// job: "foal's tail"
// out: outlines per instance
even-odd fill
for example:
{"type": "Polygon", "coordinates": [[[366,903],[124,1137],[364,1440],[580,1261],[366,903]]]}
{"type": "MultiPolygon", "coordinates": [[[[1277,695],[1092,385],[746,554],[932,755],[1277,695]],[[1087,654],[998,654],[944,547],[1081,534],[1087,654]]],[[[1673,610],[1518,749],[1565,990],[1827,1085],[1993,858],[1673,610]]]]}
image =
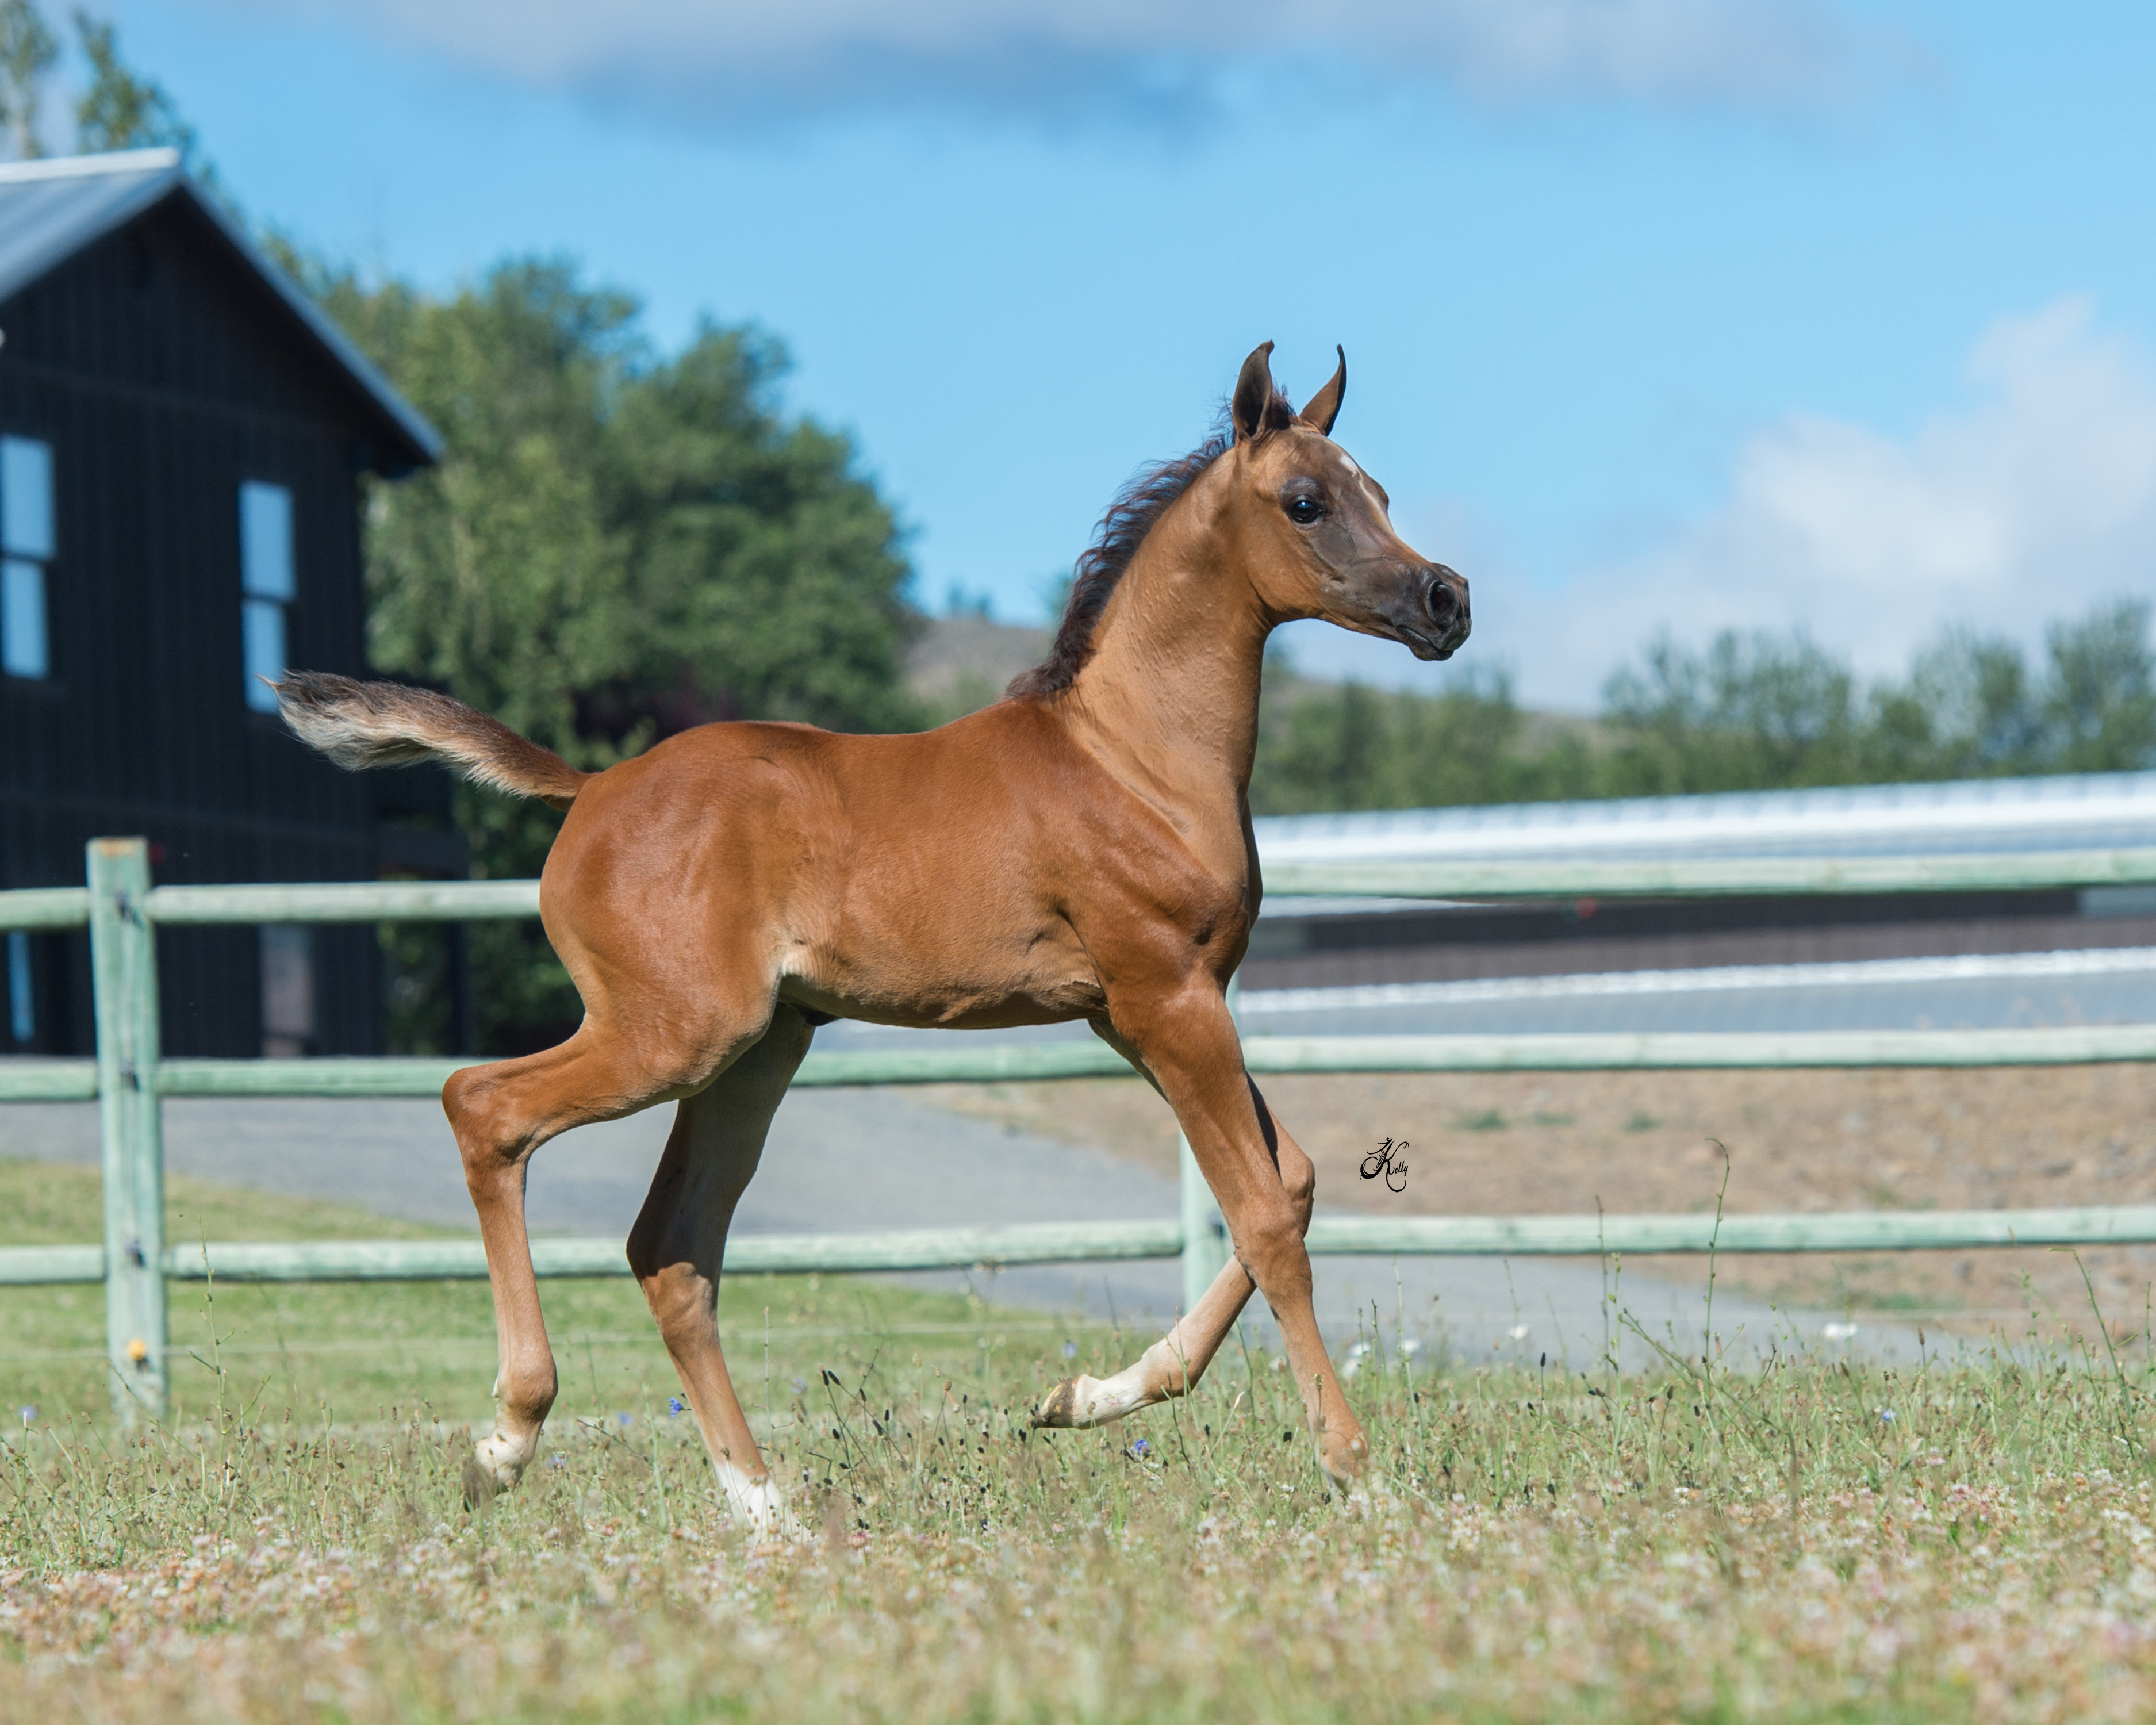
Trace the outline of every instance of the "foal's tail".
{"type": "Polygon", "coordinates": [[[439,693],[391,683],[366,682],[332,674],[290,670],[274,687],[285,721],[300,738],[343,768],[357,770],[439,759],[477,783],[521,797],[536,797],[558,809],[568,809],[588,774],[576,769],[554,752],[515,733],[495,719],[439,693]]]}

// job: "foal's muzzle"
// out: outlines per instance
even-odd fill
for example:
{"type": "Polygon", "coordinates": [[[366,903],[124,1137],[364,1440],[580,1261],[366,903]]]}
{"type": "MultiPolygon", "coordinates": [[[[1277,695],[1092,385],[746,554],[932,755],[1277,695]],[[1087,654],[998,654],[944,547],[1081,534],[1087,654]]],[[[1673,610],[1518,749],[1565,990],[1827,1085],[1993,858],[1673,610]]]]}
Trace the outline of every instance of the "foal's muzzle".
{"type": "Polygon", "coordinates": [[[1420,604],[1431,625],[1427,638],[1440,659],[1447,658],[1466,640],[1471,627],[1468,583],[1446,566],[1431,565],[1424,573],[1420,604]]]}

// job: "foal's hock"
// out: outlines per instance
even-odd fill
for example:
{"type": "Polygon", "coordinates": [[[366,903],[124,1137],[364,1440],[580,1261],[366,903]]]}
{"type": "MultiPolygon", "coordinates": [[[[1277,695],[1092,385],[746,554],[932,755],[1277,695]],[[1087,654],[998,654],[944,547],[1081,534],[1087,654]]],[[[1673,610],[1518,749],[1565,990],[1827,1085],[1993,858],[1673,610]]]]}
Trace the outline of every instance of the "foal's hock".
{"type": "Polygon", "coordinates": [[[1142,478],[1112,505],[1078,568],[1051,655],[986,710],[917,736],[848,736],[778,722],[711,724],[672,737],[637,757],[590,775],[454,700],[418,690],[295,671],[276,687],[285,720],[305,741],[352,768],[434,757],[506,793],[542,798],[567,814],[542,876],[542,920],[586,1008],[578,1031],[550,1051],[457,1072],[444,1090],[487,1250],[500,1340],[496,1422],[472,1458],[475,1490],[511,1485],[531,1461],[557,1388],[522,1214],[525,1159],[559,1132],[673,1100],[677,1117],[628,1250],[735,1512],[763,1526],[791,1525],[726,1373],[715,1315],[727,1226],[815,1026],[839,1017],[906,1026],[996,1027],[1084,1019],[1172,1105],[1228,1224],[1235,1255],[1194,1308],[1133,1365],[1104,1381],[1081,1375],[1052,1389],[1034,1417],[1041,1426],[1094,1426],[1186,1390],[1201,1375],[1255,1287],[1275,1312],[1325,1471],[1343,1483],[1363,1470],[1368,1444],[1328,1363],[1314,1315],[1306,1249],[1315,1173],[1245,1072],[1224,989],[1244,953],[1261,892],[1247,805],[1264,643],[1281,622],[1317,617],[1446,659],[1469,634],[1467,583],[1409,549],[1391,529],[1385,491],[1328,438],[1345,391],[1346,362],[1299,413],[1273,387],[1266,343],[1244,363],[1222,435],[1142,478]]]}

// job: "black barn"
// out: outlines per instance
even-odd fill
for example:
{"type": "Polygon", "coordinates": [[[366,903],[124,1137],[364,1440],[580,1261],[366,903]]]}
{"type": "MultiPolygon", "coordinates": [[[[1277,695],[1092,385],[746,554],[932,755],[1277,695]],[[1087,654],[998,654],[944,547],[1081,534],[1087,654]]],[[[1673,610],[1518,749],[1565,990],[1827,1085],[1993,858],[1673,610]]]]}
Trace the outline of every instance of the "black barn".
{"type": "MultiPolygon", "coordinates": [[[[146,835],[160,882],[344,880],[450,858],[397,853],[372,783],[314,758],[285,736],[254,675],[295,665],[359,674],[365,662],[361,476],[398,476],[437,457],[439,438],[163,150],[0,165],[0,887],[80,884],[85,841],[96,835],[146,835]]],[[[171,930],[159,942],[167,1053],[373,1052],[381,1040],[380,963],[372,928],[171,930]]],[[[91,1045],[87,949],[81,935],[7,937],[0,1051],[86,1052],[91,1045]]]]}

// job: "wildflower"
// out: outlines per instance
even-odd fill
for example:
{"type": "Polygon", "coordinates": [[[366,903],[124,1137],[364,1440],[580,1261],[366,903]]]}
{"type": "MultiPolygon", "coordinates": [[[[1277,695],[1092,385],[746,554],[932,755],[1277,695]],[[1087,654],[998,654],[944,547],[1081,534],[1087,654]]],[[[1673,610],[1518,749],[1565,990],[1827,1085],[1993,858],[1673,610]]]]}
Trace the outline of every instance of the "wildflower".
{"type": "Polygon", "coordinates": [[[557,1454],[549,1458],[549,1466],[557,1469],[566,1466],[566,1463],[564,1458],[557,1454]]]}
{"type": "Polygon", "coordinates": [[[1897,1416],[1892,1409],[1882,1409],[1878,1411],[1878,1419],[1881,1424],[1892,1424],[1897,1416]]]}
{"type": "Polygon", "coordinates": [[[1147,1440],[1142,1437],[1134,1440],[1129,1447],[1127,1453],[1133,1458],[1142,1461],[1147,1458],[1150,1452],[1147,1440]]]}
{"type": "Polygon", "coordinates": [[[626,1412],[621,1412],[617,1414],[617,1420],[621,1426],[625,1428],[630,1425],[632,1422],[632,1415],[626,1412]]]}
{"type": "Polygon", "coordinates": [[[684,1402],[679,1397],[669,1397],[668,1407],[670,1417],[678,1416],[685,1410],[684,1402]]]}
{"type": "Polygon", "coordinates": [[[19,1408],[18,1412],[22,1425],[26,1428],[35,1421],[38,1416],[38,1409],[35,1405],[25,1404],[19,1408]]]}
{"type": "Polygon", "coordinates": [[[794,1378],[790,1380],[794,1389],[798,1394],[805,1394],[806,1387],[804,1380],[798,1378],[794,1378]]]}
{"type": "Polygon", "coordinates": [[[1075,1358],[1078,1350],[1075,1341],[1066,1340],[1062,1346],[1062,1355],[1066,1359],[1075,1358]]]}

